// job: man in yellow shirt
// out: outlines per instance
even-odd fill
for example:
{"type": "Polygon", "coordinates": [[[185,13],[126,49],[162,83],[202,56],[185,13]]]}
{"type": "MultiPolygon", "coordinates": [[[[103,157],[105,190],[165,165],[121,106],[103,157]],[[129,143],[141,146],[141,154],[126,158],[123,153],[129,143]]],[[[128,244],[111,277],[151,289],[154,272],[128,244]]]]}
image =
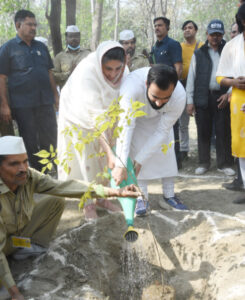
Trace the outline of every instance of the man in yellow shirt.
{"type": "MultiPolygon", "coordinates": [[[[182,53],[183,68],[181,77],[181,81],[184,87],[186,86],[187,77],[190,64],[192,56],[195,50],[201,47],[203,43],[196,40],[196,34],[198,30],[198,27],[195,22],[191,20],[186,20],[182,26],[183,34],[185,41],[181,43],[182,53]]],[[[182,161],[188,157],[189,145],[189,135],[188,130],[189,120],[189,116],[185,110],[184,110],[179,120],[180,128],[179,127],[180,135],[180,152],[182,161]]]]}

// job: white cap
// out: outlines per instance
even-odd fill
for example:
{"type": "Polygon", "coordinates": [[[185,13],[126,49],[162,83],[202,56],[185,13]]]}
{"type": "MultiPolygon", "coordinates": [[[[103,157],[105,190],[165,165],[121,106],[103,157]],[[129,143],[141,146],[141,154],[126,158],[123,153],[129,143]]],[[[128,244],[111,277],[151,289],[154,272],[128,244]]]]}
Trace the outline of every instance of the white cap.
{"type": "Polygon", "coordinates": [[[134,38],[134,34],[132,30],[124,30],[120,32],[119,36],[119,40],[121,41],[125,41],[130,40],[134,38]]]}
{"type": "Polygon", "coordinates": [[[26,153],[26,150],[23,139],[22,137],[12,136],[3,136],[5,137],[0,137],[0,155],[13,155],[22,154],[26,153]]]}
{"type": "Polygon", "coordinates": [[[43,43],[47,46],[48,46],[48,39],[45,38],[41,36],[37,36],[39,37],[35,37],[35,40],[39,41],[43,43]]]}
{"type": "Polygon", "coordinates": [[[74,33],[77,32],[80,32],[79,28],[75,25],[69,25],[68,27],[67,25],[66,32],[74,33]]]}

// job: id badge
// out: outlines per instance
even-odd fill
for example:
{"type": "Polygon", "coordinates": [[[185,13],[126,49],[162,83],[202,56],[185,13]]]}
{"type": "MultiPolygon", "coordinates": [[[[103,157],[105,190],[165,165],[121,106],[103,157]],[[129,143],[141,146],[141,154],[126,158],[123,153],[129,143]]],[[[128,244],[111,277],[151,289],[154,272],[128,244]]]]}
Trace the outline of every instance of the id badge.
{"type": "Polygon", "coordinates": [[[11,239],[12,239],[12,243],[13,247],[29,248],[31,248],[31,239],[29,238],[20,237],[16,236],[12,236],[11,239]]]}

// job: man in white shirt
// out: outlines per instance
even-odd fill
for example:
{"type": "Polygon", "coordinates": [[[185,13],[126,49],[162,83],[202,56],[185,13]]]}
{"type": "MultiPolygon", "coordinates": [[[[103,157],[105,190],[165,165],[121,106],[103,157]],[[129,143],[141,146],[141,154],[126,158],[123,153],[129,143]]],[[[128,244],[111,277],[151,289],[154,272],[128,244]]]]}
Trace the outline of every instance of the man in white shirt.
{"type": "MultiPolygon", "coordinates": [[[[159,205],[164,208],[169,205],[178,209],[188,209],[174,194],[174,178],[177,174],[177,166],[173,142],[174,144],[173,126],[182,113],[186,103],[186,94],[184,88],[178,80],[177,72],[174,68],[164,65],[159,64],[149,68],[142,68],[130,73],[122,85],[120,91],[121,98],[120,104],[124,111],[125,116],[122,116],[118,126],[124,126],[121,135],[117,140],[116,151],[117,157],[115,167],[111,173],[117,185],[127,178],[126,164],[129,156],[134,162],[138,185],[147,199],[147,185],[149,180],[162,178],[162,182],[164,198],[160,200],[159,205]],[[131,100],[143,102],[146,105],[141,108],[147,115],[132,119],[130,123],[125,118],[131,107],[131,100]],[[167,147],[167,151],[162,151],[162,149],[167,147]]],[[[136,215],[138,210],[142,212],[141,206],[143,202],[141,199],[136,206],[136,215]]]]}

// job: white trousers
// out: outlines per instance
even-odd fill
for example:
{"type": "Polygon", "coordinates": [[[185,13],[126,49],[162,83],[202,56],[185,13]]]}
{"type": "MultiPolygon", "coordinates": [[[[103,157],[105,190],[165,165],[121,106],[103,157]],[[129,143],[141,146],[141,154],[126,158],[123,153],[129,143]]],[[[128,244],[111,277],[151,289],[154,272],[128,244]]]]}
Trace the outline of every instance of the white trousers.
{"type": "MultiPolygon", "coordinates": [[[[174,178],[176,177],[164,177],[166,178],[162,178],[162,188],[164,197],[167,198],[174,197],[174,178]]],[[[140,189],[143,193],[145,196],[147,200],[148,198],[148,186],[149,180],[137,180],[138,184],[138,185],[140,189]]]]}

